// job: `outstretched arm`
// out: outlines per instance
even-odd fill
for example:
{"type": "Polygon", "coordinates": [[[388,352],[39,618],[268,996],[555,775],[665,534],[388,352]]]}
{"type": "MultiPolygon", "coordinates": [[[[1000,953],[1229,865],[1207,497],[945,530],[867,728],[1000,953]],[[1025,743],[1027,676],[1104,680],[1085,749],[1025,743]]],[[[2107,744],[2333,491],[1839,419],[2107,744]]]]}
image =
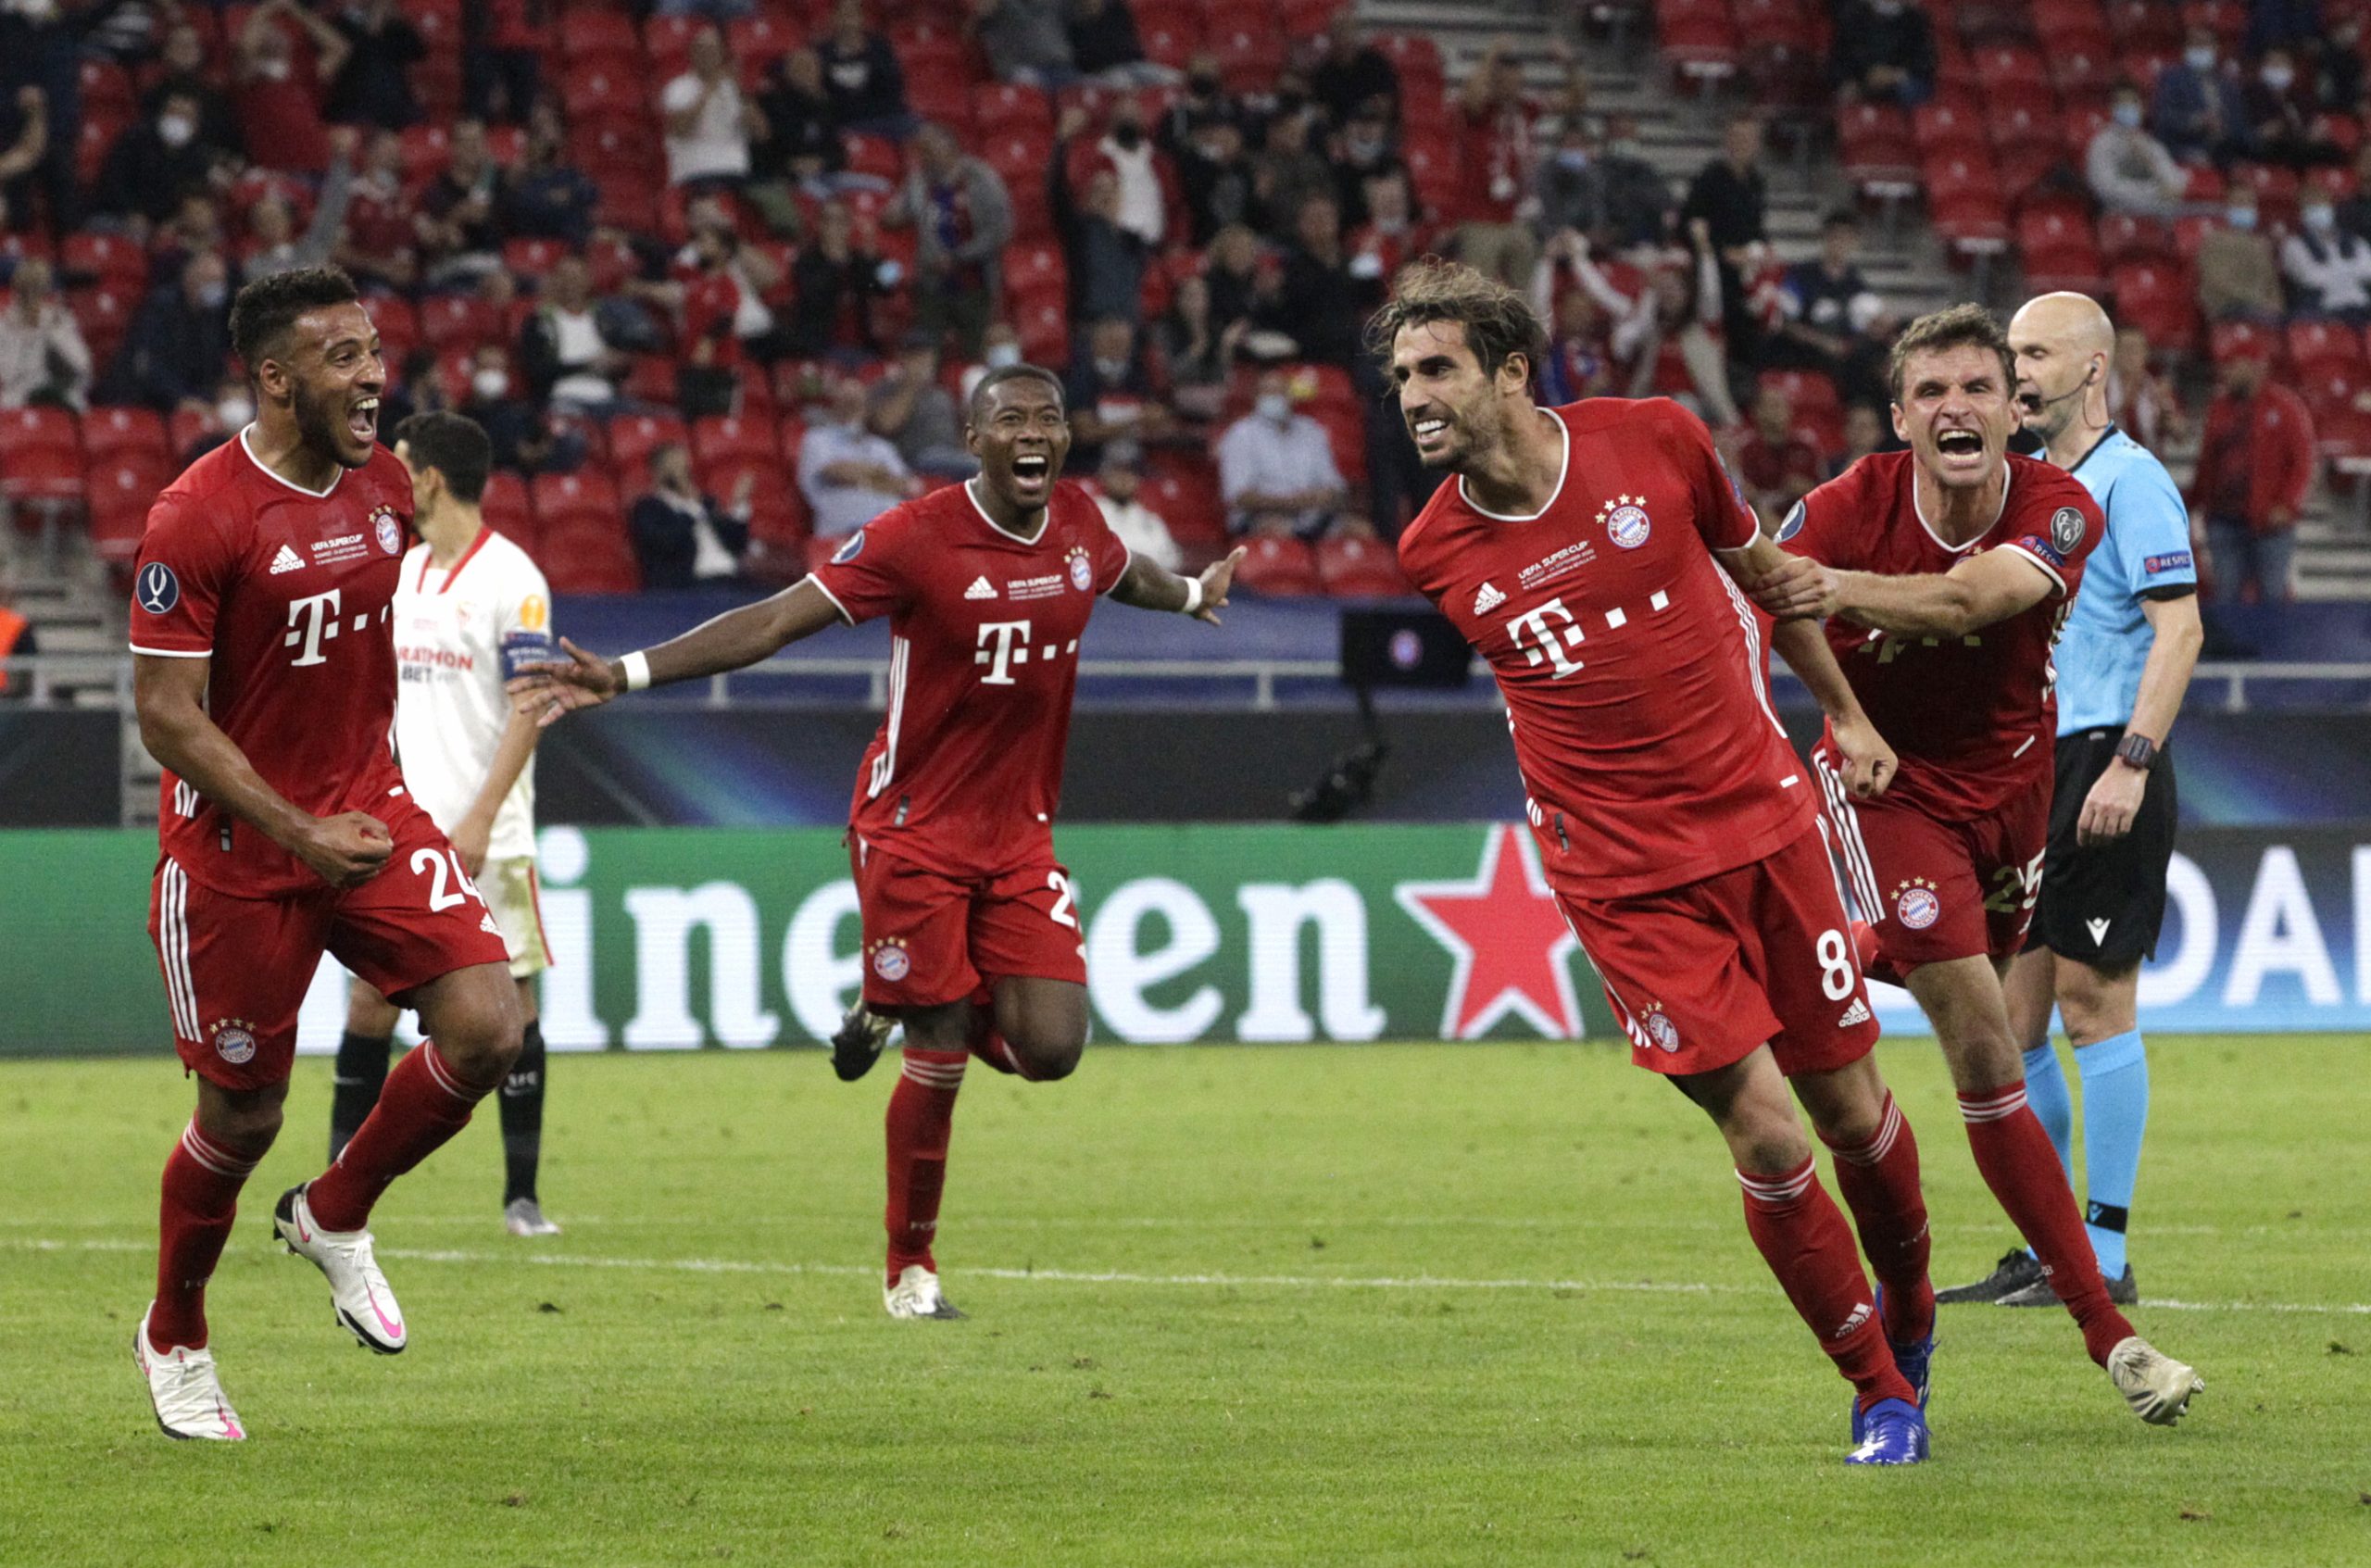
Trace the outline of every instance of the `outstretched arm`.
{"type": "Polygon", "coordinates": [[[1860,571],[1832,571],[1834,611],[1855,622],[1903,636],[1958,637],[1972,633],[2041,603],[2059,584],[2039,561],[2019,550],[2005,547],[1983,551],[1944,572],[1897,576],[1860,571]]]}
{"type": "Polygon", "coordinates": [[[563,637],[559,643],[571,660],[534,666],[507,684],[516,707],[548,725],[570,710],[604,703],[632,689],[703,677],[747,667],[842,619],[839,606],[812,576],[769,598],[720,615],[663,644],[613,659],[596,657],[563,637]]]}
{"type": "Polygon", "coordinates": [[[1215,610],[1225,607],[1234,571],[1247,552],[1241,546],[1192,579],[1168,571],[1145,555],[1132,555],[1127,570],[1107,594],[1118,602],[1138,608],[1173,612],[1186,612],[1214,625],[1221,624],[1215,610]]]}
{"type": "MultiPolygon", "coordinates": [[[[1846,786],[1857,799],[1882,796],[1898,768],[1898,759],[1865,714],[1836,659],[1816,618],[1779,619],[1772,630],[1772,645],[1811,693],[1827,719],[1843,760],[1846,786]]],[[[1766,538],[1758,536],[1741,550],[1716,552],[1716,560],[1750,593],[1783,603],[1789,592],[1800,596],[1807,567],[1813,581],[1825,571],[1808,559],[1788,555],[1766,538]]]]}

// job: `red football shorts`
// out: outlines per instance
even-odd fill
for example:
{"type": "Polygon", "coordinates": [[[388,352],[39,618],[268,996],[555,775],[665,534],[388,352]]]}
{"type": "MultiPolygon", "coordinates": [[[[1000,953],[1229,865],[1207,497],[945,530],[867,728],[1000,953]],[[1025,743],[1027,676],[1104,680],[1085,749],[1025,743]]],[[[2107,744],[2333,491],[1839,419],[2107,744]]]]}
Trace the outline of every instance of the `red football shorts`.
{"type": "Polygon", "coordinates": [[[1599,973],[1614,1013],[1633,1044],[1634,1063],[1664,1075],[1684,1076],[1729,1067],[1766,1042],[1786,1074],[1835,1070],[1854,1062],[1872,1050],[1879,1035],[1850,939],[1849,920],[1828,852],[1829,828],[1824,820],[1768,858],[1672,890],[1600,900],[1558,895],[1568,923],[1599,973]]]}
{"type": "Polygon", "coordinates": [[[958,879],[924,869],[851,835],[851,857],[861,917],[864,1002],[879,1011],[930,1007],[965,999],[999,977],[1026,977],[1086,982],[1084,942],[1067,869],[1050,860],[987,878],[958,879]]]}
{"type": "Polygon", "coordinates": [[[378,810],[394,838],[395,849],[380,872],[360,885],[257,898],[224,893],[196,883],[169,857],[161,859],[153,880],[149,931],[159,954],[180,1056],[188,1070],[228,1090],[256,1089],[286,1082],[295,1052],[297,1014],[326,950],[389,997],[471,964],[509,962],[507,946],[487,907],[435,823],[406,796],[378,810]]]}
{"type": "Polygon", "coordinates": [[[1939,821],[1911,806],[1885,799],[1850,801],[1823,748],[1813,754],[1838,833],[1856,900],[1876,929],[1882,962],[1899,974],[1924,964],[1976,956],[2003,959],[2021,951],[2039,897],[2053,778],[2045,771],[2031,787],[1982,817],[1963,822],[1939,821]]]}

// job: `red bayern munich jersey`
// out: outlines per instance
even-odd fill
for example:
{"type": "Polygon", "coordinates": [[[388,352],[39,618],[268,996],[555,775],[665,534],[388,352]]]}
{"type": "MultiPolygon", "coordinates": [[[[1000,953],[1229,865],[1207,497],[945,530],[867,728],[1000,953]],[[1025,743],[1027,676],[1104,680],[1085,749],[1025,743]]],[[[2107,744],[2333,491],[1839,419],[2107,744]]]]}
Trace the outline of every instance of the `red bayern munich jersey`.
{"type": "MultiPolygon", "coordinates": [[[[158,495],[149,513],[134,572],[130,642],[135,654],[209,658],[207,713],[270,787],[316,817],[375,809],[402,780],[390,746],[398,678],[388,610],[410,538],[411,488],[400,461],[381,446],[362,470],[343,471],[326,494],[303,490],[263,467],[252,455],[244,433],[193,464],[158,495]]],[[[239,823],[168,771],[161,781],[160,847],[194,880],[220,892],[268,897],[326,886],[308,868],[251,826],[239,823]]]]}
{"type": "Polygon", "coordinates": [[[1033,541],[1007,533],[978,506],[968,483],[947,486],[874,518],[812,576],[850,623],[890,616],[892,646],[887,714],[859,766],[850,825],[869,843],[946,876],[984,877],[1051,857],[1051,821],[1058,804],[1081,638],[1098,596],[1118,584],[1131,558],[1091,497],[1073,483],[1054,485],[1042,530],[1033,541]]]}
{"type": "Polygon", "coordinates": [[[1972,819],[2052,773],[2056,713],[2052,650],[2079,585],[2085,561],[2104,531],[2103,515],[2083,483],[2049,463],[2009,454],[2001,512],[1989,531],[1963,546],[1949,546],[1927,527],[1915,500],[1911,451],[1865,456],[1839,477],[1815,489],[1789,514],[1777,535],[1782,547],[1833,568],[1895,575],[1944,573],[1981,550],[2009,549],[2027,558],[2052,581],[2052,593],[2028,609],[1957,641],[1898,637],[1836,617],[1825,622],[1828,641],[1872,722],[1898,754],[1901,769],[1886,797],[1951,822],[1972,819]]]}
{"type": "Polygon", "coordinates": [[[1555,494],[1540,513],[1522,519],[1487,514],[1467,499],[1462,478],[1443,485],[1399,541],[1402,569],[1489,662],[1506,701],[1530,817],[1550,880],[1560,890],[1596,899],[1675,888],[1763,858],[1811,828],[1814,795],[1767,699],[1762,625],[1711,552],[1749,546],[1757,523],[1731,483],[1700,420],[1671,401],[1599,398],[1544,412],[1565,436],[1565,463],[1555,494]]]}

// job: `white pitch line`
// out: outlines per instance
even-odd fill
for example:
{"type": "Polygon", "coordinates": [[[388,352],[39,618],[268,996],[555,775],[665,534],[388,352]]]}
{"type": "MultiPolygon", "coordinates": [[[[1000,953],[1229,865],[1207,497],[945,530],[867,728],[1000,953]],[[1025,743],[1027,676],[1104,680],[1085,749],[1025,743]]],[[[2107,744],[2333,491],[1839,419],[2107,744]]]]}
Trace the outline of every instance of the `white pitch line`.
{"type": "MultiPolygon", "coordinates": [[[[1329,1288],[1382,1291],[1419,1290],[1616,1293],[1671,1295],[1765,1294],[1767,1286],[1675,1281],[1594,1281],[1526,1278],[1471,1278],[1431,1276],[1316,1276],[1207,1273],[1166,1274],[1122,1271],[968,1267],[956,1271],[958,1277],[1071,1284],[1110,1284],[1178,1287],[1329,1288]]],[[[758,1275],[876,1276],[880,1271],[871,1266],[697,1258],[647,1259],[541,1252],[380,1248],[377,1256],[405,1261],[758,1275]]],[[[2151,1298],[2142,1309],[2181,1311],[2329,1315],[2371,1315],[2371,1303],[2203,1302],[2151,1298]]],[[[152,1252],[154,1243],[121,1239],[0,1238],[0,1248],[39,1252],[152,1252]]]]}

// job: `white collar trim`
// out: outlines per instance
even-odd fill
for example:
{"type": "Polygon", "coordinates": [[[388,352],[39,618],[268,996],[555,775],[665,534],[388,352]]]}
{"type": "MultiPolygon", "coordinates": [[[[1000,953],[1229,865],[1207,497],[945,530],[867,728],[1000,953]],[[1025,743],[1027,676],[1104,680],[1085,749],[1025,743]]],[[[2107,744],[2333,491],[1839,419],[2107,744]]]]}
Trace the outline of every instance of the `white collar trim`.
{"type": "Polygon", "coordinates": [[[1495,521],[1518,522],[1535,521],[1546,515],[1560,496],[1569,472],[1571,454],[1571,434],[1569,425],[1559,416],[1548,409],[1538,409],[1539,414],[1555,424],[1562,440],[1562,452],[1557,482],[1548,500],[1534,513],[1515,515],[1495,513],[1474,502],[1466,487],[1465,478],[1461,473],[1457,480],[1459,498],[1471,509],[1479,515],[1495,521]]]}
{"type": "Polygon", "coordinates": [[[332,495],[342,482],[344,471],[343,465],[328,489],[315,491],[295,483],[279,473],[262,461],[254,452],[250,439],[255,425],[251,423],[240,432],[239,443],[246,457],[263,473],[279,483],[309,498],[321,499],[332,495]]]}
{"type": "Polygon", "coordinates": [[[1050,526],[1051,485],[1048,490],[1048,500],[1045,509],[1046,521],[1035,535],[1025,535],[1017,533],[999,525],[981,503],[973,487],[976,479],[967,479],[963,483],[964,493],[977,514],[988,527],[1000,535],[1024,545],[1035,546],[1044,541],[1047,528],[1050,526]]]}
{"type": "Polygon", "coordinates": [[[1965,554],[1989,535],[2004,514],[2014,470],[2003,454],[2003,483],[2000,501],[1994,519],[1978,534],[1961,544],[1951,545],[1938,533],[1924,512],[1916,483],[1916,464],[1911,464],[1909,476],[1913,494],[1913,512],[1921,525],[1936,544],[1947,552],[1955,555],[1965,554]]]}

